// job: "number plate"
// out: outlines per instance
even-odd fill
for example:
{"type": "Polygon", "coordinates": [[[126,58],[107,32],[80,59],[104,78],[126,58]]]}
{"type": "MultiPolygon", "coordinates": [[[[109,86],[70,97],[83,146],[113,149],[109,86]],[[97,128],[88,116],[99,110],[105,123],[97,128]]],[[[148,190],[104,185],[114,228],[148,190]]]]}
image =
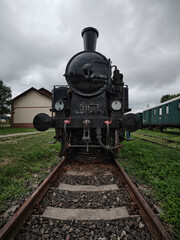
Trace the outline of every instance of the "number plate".
{"type": "Polygon", "coordinates": [[[80,104],[80,112],[97,112],[98,110],[98,104],[91,104],[93,105],[85,104],[80,104]]]}

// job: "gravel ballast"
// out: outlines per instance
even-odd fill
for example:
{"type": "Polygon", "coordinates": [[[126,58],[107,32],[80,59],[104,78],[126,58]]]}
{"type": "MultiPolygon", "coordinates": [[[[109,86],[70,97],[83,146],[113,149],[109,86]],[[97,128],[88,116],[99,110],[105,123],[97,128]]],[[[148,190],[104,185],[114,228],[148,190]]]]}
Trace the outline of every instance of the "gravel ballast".
{"type": "Polygon", "coordinates": [[[110,221],[78,221],[74,220],[68,221],[62,221],[43,218],[42,217],[32,216],[25,225],[16,238],[16,240],[29,239],[33,240],[36,239],[47,239],[54,240],[52,239],[65,240],[78,240],[76,239],[83,240],[87,239],[92,240],[118,240],[122,239],[127,240],[134,240],[132,239],[141,240],[151,240],[152,238],[147,229],[145,225],[140,217],[136,218],[116,220],[110,221]]]}
{"type": "Polygon", "coordinates": [[[129,205],[133,202],[132,201],[124,188],[122,188],[117,191],[95,192],[78,192],[64,191],[60,191],[57,189],[51,189],[47,192],[46,196],[41,203],[42,205],[55,207],[72,208],[93,208],[91,209],[100,208],[108,208],[119,207],[129,205]]]}

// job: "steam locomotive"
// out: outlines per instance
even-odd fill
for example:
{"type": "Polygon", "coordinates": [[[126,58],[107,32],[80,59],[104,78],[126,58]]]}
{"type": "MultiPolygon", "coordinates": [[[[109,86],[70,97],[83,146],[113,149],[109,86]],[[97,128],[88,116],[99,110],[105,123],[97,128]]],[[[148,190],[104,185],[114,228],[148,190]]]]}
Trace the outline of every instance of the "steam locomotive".
{"type": "Polygon", "coordinates": [[[128,104],[128,86],[123,83],[123,75],[115,65],[112,65],[110,60],[100,53],[95,51],[96,47],[96,43],[99,33],[97,29],[89,27],[82,30],[82,35],[84,42],[84,50],[74,55],[68,62],[64,75],[68,84],[65,86],[55,85],[52,92],[52,117],[49,117],[47,114],[41,113],[35,116],[33,123],[35,128],[40,131],[44,131],[52,127],[54,127],[56,131],[55,142],[60,141],[61,143],[60,157],[73,151],[73,149],[84,149],[88,152],[100,148],[115,155],[117,152],[119,147],[119,143],[125,139],[125,131],[132,132],[137,130],[139,126],[139,118],[134,114],[124,114],[130,111],[128,104]]]}

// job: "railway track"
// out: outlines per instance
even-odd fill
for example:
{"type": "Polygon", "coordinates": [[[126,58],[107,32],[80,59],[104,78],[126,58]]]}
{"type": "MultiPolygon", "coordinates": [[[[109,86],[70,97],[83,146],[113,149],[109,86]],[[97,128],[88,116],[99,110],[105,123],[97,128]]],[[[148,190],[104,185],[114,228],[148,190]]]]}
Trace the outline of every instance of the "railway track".
{"type": "Polygon", "coordinates": [[[175,143],[180,143],[180,142],[173,140],[165,138],[161,138],[157,136],[152,136],[148,134],[141,134],[142,136],[146,136],[152,138],[153,138],[164,141],[164,142],[175,143]]]}
{"type": "Polygon", "coordinates": [[[103,157],[98,156],[96,157],[83,153],[75,158],[67,159],[63,158],[60,163],[31,196],[21,207],[10,220],[1,230],[0,235],[0,239],[63,239],[97,239],[101,240],[118,239],[171,239],[171,237],[166,231],[155,214],[147,204],[127,175],[116,160],[110,160],[109,156],[103,157]]]}
{"type": "Polygon", "coordinates": [[[180,150],[180,143],[177,141],[172,140],[168,139],[163,139],[155,136],[151,136],[147,134],[141,134],[136,137],[138,137],[144,141],[146,142],[150,142],[156,144],[166,147],[171,148],[176,150],[180,150]],[[171,146],[170,144],[175,144],[175,146],[171,146]]]}

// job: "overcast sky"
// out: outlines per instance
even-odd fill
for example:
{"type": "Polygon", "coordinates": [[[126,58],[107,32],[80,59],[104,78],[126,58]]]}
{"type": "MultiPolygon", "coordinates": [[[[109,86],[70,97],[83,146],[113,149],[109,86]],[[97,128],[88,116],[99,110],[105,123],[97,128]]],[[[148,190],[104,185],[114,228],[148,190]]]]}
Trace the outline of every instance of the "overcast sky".
{"type": "Polygon", "coordinates": [[[81,36],[81,32],[83,28],[90,26],[97,28],[99,32],[99,36],[96,50],[112,60],[113,64],[117,65],[120,70],[124,75],[124,81],[129,87],[129,94],[130,106],[135,112],[159,103],[162,95],[180,93],[180,0],[29,0],[0,0],[0,78],[4,81],[5,85],[11,87],[12,92],[14,97],[31,87],[39,88],[43,87],[52,91],[53,85],[66,84],[65,78],[63,76],[67,62],[76,53],[83,50],[83,41],[81,36]]]}

